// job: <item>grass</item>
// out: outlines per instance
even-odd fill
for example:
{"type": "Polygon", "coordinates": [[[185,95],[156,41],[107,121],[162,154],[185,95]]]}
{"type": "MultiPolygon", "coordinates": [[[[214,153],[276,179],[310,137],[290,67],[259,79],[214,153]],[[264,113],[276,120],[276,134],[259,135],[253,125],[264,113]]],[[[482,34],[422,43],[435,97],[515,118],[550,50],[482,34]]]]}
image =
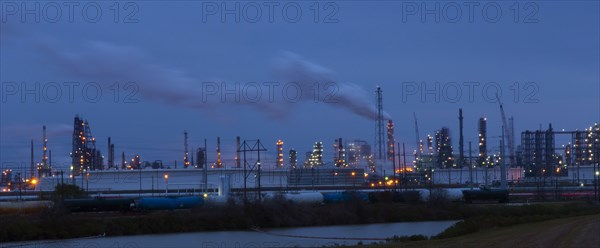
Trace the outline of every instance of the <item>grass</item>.
{"type": "MultiPolygon", "coordinates": [[[[431,205],[423,204],[403,204],[386,202],[374,203],[354,202],[326,205],[301,205],[283,201],[279,201],[260,205],[251,205],[245,206],[233,205],[217,208],[204,207],[190,210],[172,211],[163,211],[144,213],[91,213],[69,214],[58,211],[52,211],[39,214],[0,215],[0,242],[49,239],[61,239],[94,236],[101,234],[109,236],[226,230],[247,230],[256,226],[264,228],[359,224],[393,222],[442,220],[465,220],[442,233],[436,238],[445,238],[458,236],[486,229],[560,217],[600,213],[600,207],[584,203],[540,204],[525,206],[487,205],[472,205],[457,203],[447,203],[431,205]]],[[[412,237],[413,240],[420,237],[412,237]]]]}
{"type": "Polygon", "coordinates": [[[376,248],[399,247],[414,248],[441,247],[459,247],[463,248],[476,247],[596,247],[600,239],[600,215],[587,215],[585,216],[570,217],[529,223],[519,224],[511,226],[497,227],[481,230],[477,232],[465,235],[449,238],[436,238],[428,240],[401,242],[396,241],[385,244],[374,245],[368,246],[376,248]]]}

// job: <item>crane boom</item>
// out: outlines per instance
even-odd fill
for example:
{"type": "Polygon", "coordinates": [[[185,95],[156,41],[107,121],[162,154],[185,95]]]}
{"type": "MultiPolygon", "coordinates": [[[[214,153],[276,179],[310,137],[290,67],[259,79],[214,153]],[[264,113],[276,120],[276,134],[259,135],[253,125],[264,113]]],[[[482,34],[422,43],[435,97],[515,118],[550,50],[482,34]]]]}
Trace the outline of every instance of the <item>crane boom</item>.
{"type": "Polygon", "coordinates": [[[417,150],[417,154],[421,155],[419,132],[417,119],[416,114],[417,113],[413,112],[414,121],[415,125],[416,142],[417,150]]]}
{"type": "Polygon", "coordinates": [[[514,144],[512,130],[511,131],[508,125],[502,101],[498,95],[496,95],[500,108],[501,116],[503,124],[504,131],[508,141],[509,155],[509,160],[511,165],[513,166],[517,163],[515,161],[514,150],[514,144]]]}

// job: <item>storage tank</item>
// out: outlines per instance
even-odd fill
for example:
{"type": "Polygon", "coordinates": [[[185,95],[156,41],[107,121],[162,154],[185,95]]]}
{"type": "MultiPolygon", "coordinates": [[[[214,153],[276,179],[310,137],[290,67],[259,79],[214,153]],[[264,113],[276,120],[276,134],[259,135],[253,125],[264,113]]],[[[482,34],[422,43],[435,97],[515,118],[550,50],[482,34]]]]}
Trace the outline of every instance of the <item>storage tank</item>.
{"type": "Polygon", "coordinates": [[[131,198],[86,198],[84,199],[65,199],[64,202],[65,207],[69,209],[69,211],[74,212],[99,211],[126,211],[130,209],[134,206],[134,200],[131,198]]]}
{"type": "Polygon", "coordinates": [[[218,189],[218,196],[226,196],[229,194],[231,185],[230,184],[229,176],[227,175],[222,175],[224,176],[220,176],[219,180],[218,189]]]}
{"type": "Polygon", "coordinates": [[[7,201],[5,202],[0,202],[0,210],[29,210],[42,209],[49,208],[53,206],[53,202],[51,201],[7,201]]]}
{"type": "Polygon", "coordinates": [[[319,192],[296,192],[292,193],[285,193],[281,195],[287,200],[295,203],[310,204],[319,204],[323,203],[324,199],[323,194],[319,192]]]}
{"type": "Polygon", "coordinates": [[[449,189],[445,189],[445,190],[447,194],[448,200],[453,201],[462,201],[463,199],[463,190],[465,189],[455,188],[447,188],[449,189]]]}
{"type": "Polygon", "coordinates": [[[427,189],[415,189],[415,191],[417,191],[419,195],[420,200],[423,201],[429,201],[430,191],[427,189]]]}
{"type": "Polygon", "coordinates": [[[348,202],[353,200],[357,200],[366,202],[369,200],[369,196],[367,192],[349,191],[345,191],[341,192],[323,192],[322,194],[324,203],[328,204],[333,203],[348,202]]]}
{"type": "Polygon", "coordinates": [[[468,203],[475,201],[497,201],[501,203],[508,202],[508,198],[509,194],[508,190],[496,189],[477,189],[475,190],[464,190],[463,192],[465,201],[468,203]]]}
{"type": "Polygon", "coordinates": [[[138,208],[148,210],[165,210],[182,209],[186,209],[202,205],[204,202],[203,197],[195,196],[188,196],[184,197],[174,197],[152,198],[140,198],[137,202],[138,208]]]}
{"type": "Polygon", "coordinates": [[[227,203],[229,199],[229,197],[227,196],[220,196],[210,195],[212,196],[207,196],[204,200],[205,205],[216,206],[225,206],[227,203]]]}

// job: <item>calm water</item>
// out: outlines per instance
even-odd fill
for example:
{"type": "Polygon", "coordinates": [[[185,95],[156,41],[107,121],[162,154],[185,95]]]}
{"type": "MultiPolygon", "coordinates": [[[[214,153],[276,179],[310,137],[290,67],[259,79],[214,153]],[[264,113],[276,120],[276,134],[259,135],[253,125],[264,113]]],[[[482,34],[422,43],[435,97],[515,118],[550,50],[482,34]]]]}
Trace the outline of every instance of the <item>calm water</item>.
{"type": "Polygon", "coordinates": [[[394,236],[415,235],[419,234],[429,236],[436,235],[452,225],[458,221],[435,221],[433,222],[411,222],[376,224],[360,225],[334,226],[290,228],[266,229],[262,232],[250,231],[228,231],[149,235],[110,237],[64,240],[52,242],[37,242],[17,243],[0,245],[0,247],[55,247],[92,248],[100,247],[119,248],[156,247],[160,248],[169,247],[197,247],[210,248],[233,247],[315,247],[341,245],[354,245],[361,241],[365,244],[375,242],[379,242],[383,239],[394,236]]]}

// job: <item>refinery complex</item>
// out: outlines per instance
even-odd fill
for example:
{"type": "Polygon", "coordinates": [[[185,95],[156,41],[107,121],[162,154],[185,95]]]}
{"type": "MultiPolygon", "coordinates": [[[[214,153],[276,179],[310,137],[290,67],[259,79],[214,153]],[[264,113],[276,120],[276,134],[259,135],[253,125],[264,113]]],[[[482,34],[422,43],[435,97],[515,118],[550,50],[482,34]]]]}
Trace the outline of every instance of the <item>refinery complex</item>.
{"type": "Polygon", "coordinates": [[[216,147],[207,147],[207,142],[192,150],[188,141],[188,131],[182,130],[182,146],[181,161],[166,162],[161,160],[147,161],[133,151],[116,151],[119,145],[112,142],[110,137],[95,137],[92,133],[92,123],[77,115],[73,118],[71,165],[69,169],[53,167],[51,149],[48,145],[46,126],[40,127],[42,144],[41,160],[36,158],[32,139],[29,170],[17,170],[13,168],[3,168],[0,183],[3,196],[10,197],[18,194],[51,191],[59,184],[74,184],[87,191],[100,194],[115,193],[124,193],[174,194],[183,192],[212,193],[220,192],[225,188],[240,192],[319,190],[379,190],[403,188],[428,188],[441,186],[451,188],[497,188],[516,191],[520,188],[543,187],[561,187],[585,190],[586,194],[597,194],[598,167],[600,156],[600,125],[596,123],[589,127],[571,131],[555,131],[549,123],[546,129],[527,130],[515,135],[513,117],[508,118],[500,100],[498,113],[501,117],[502,132],[498,152],[492,153],[489,148],[488,119],[483,117],[468,121],[477,122],[478,139],[476,143],[465,142],[463,136],[463,109],[457,109],[458,131],[442,126],[432,134],[420,135],[417,114],[413,112],[415,139],[410,145],[418,148],[411,151],[406,150],[406,142],[402,143],[395,139],[393,119],[384,118],[382,89],[377,86],[375,103],[378,115],[375,124],[375,135],[373,144],[365,140],[338,138],[331,141],[315,141],[311,148],[299,149],[290,149],[285,146],[285,140],[242,139],[239,135],[233,140],[216,139],[216,147]],[[221,151],[221,142],[235,142],[236,149],[233,158],[224,158],[221,151]],[[566,136],[570,141],[564,144],[556,144],[556,136],[566,136]],[[329,151],[333,157],[330,161],[324,160],[324,153],[329,151]],[[460,134],[452,138],[451,133],[460,134]],[[224,163],[225,159],[234,163],[224,163]]]}

